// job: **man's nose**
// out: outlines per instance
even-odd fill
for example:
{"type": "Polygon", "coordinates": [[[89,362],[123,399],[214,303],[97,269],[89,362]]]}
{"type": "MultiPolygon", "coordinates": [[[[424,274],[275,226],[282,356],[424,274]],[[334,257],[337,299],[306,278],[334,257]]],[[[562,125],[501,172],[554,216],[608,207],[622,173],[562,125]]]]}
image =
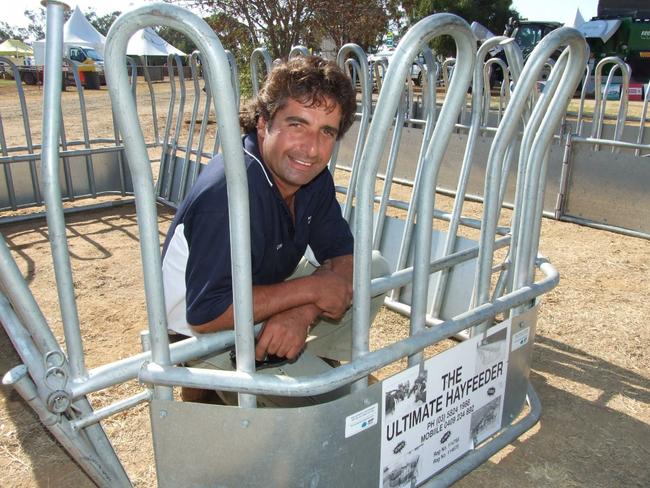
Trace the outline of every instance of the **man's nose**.
{"type": "Polygon", "coordinates": [[[319,150],[319,134],[317,133],[309,132],[304,138],[302,142],[302,147],[304,152],[307,157],[314,158],[318,156],[319,150]]]}

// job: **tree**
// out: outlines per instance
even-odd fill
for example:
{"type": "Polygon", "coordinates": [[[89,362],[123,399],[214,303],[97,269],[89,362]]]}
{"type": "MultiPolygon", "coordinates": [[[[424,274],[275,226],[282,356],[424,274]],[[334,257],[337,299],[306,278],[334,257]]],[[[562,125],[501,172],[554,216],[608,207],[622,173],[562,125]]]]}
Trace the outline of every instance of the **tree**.
{"type": "Polygon", "coordinates": [[[396,2],[370,0],[360,0],[347,3],[341,2],[337,3],[326,1],[315,2],[314,35],[314,41],[319,42],[318,37],[327,36],[331,37],[339,48],[345,44],[350,42],[358,44],[366,51],[377,43],[388,29],[390,18],[389,5],[396,2]],[[353,25],[353,30],[349,27],[353,25]]]}
{"type": "Polygon", "coordinates": [[[103,35],[106,36],[112,24],[117,18],[121,13],[120,11],[114,11],[105,15],[99,16],[97,14],[92,8],[88,8],[85,14],[84,14],[92,26],[103,35]]]}
{"type": "Polygon", "coordinates": [[[389,27],[393,20],[406,14],[403,5],[411,6],[416,0],[358,0],[354,2],[335,2],[327,0],[184,0],[185,5],[197,6],[207,13],[218,14],[244,26],[248,34],[248,42],[254,47],[265,45],[273,58],[286,57],[293,46],[300,44],[316,47],[323,37],[331,36],[339,48],[347,42],[354,42],[367,49],[376,43],[378,39],[389,27]]]}
{"type": "Polygon", "coordinates": [[[15,39],[24,40],[28,37],[27,34],[27,30],[23,28],[18,28],[11,26],[7,23],[3,21],[0,21],[0,42],[3,42],[8,39],[15,39]]]}
{"type": "MultiPolygon", "coordinates": [[[[509,17],[518,17],[517,11],[511,8],[512,0],[420,0],[417,4],[411,15],[413,23],[431,14],[443,12],[453,13],[463,18],[469,23],[476,21],[482,24],[496,34],[501,34],[504,30],[509,17]]],[[[445,56],[455,55],[455,46],[450,37],[442,37],[432,42],[432,48],[437,52],[445,56]]]]}

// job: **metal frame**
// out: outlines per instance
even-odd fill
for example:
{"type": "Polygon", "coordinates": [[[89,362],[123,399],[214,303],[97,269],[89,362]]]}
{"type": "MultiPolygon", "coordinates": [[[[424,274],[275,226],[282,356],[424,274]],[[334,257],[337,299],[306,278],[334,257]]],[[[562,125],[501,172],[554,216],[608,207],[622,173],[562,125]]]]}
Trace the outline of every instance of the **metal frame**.
{"type": "MultiPolygon", "coordinates": [[[[170,4],[148,4],[125,13],[111,26],[106,45],[106,74],[117,125],[122,136],[136,199],[149,327],[148,345],[144,353],[87,371],[85,366],[66,240],[59,179],[60,100],[62,4],[48,1],[48,42],[43,119],[43,188],[68,356],[63,354],[2,239],[0,243],[0,285],[7,297],[0,295],[0,317],[25,364],[5,375],[5,382],[14,386],[98,486],[131,486],[99,423],[103,418],[150,400],[153,413],[172,402],[172,387],[181,385],[238,392],[239,411],[252,418],[282,416],[282,410],[257,413],[256,395],[267,394],[294,397],[317,395],[350,385],[350,398],[362,398],[368,391],[366,375],[405,356],[411,365],[422,364],[424,348],[469,328],[477,335],[491,325],[498,314],[514,316],[530,309],[538,297],[558,284],[558,272],[537,255],[548,147],[586,64],[586,44],[576,29],[560,29],[543,40],[519,75],[516,57],[510,66],[518,85],[497,129],[487,165],[484,214],[480,223],[461,216],[462,202],[472,148],[468,147],[453,214],[445,216],[450,224],[443,254],[431,253],[435,232],[435,192],[445,150],[454,132],[472,78],[477,89],[483,82],[483,63],[476,64],[476,41],[467,23],[454,15],[440,14],[423,19],[405,34],[387,71],[367,133],[361,131],[357,141],[359,158],[351,167],[356,176],[347,193],[355,240],[352,362],[313,376],[293,377],[260,374],[254,370],[254,338],[259,329],[253,325],[248,200],[248,189],[238,126],[238,97],[229,56],[210,27],[195,15],[170,4]],[[167,335],[156,210],[156,201],[171,199],[175,174],[190,185],[199,167],[203,149],[193,152],[191,135],[186,147],[178,145],[179,121],[184,113],[184,100],[179,102],[175,138],[169,140],[175,100],[170,102],[159,181],[156,189],[126,67],[126,44],[133,33],[147,25],[164,25],[183,32],[198,45],[206,83],[205,120],[214,99],[229,192],[229,221],[241,224],[231,229],[235,330],[188,340],[170,346],[167,335]],[[385,142],[398,148],[407,114],[405,84],[413,60],[424,49],[428,89],[422,98],[428,109],[413,195],[409,204],[390,201],[390,189],[377,198],[374,187],[385,142]],[[369,351],[370,302],[373,297],[411,285],[409,337],[374,351],[369,351]],[[404,257],[388,276],[371,279],[371,250],[394,238],[384,214],[375,222],[375,202],[385,209],[389,205],[408,210],[407,231],[396,239],[404,257]],[[430,281],[464,263],[473,263],[473,301],[455,315],[430,321],[429,292],[435,288],[438,306],[449,294],[449,280],[430,281]],[[439,35],[452,35],[458,50],[445,101],[436,114],[434,61],[426,45],[439,35]],[[85,395],[136,377],[153,388],[93,412],[85,395]],[[237,372],[182,367],[173,365],[234,345],[237,351],[237,372]],[[519,156],[514,215],[510,231],[497,226],[510,159],[519,156]],[[568,46],[552,71],[548,86],[531,107],[531,94],[550,52],[561,46],[568,46]],[[480,229],[479,242],[459,250],[456,229],[463,223],[480,229]],[[494,250],[508,245],[508,258],[494,270],[494,250]],[[522,118],[525,122],[520,152],[514,143],[522,118]],[[494,272],[501,272],[500,286],[493,290],[489,282],[494,272]],[[535,282],[534,271],[538,268],[545,277],[535,282]],[[70,414],[71,406],[82,414],[76,418],[70,414]],[[175,157],[178,150],[186,151],[183,160],[175,157]],[[192,153],[199,158],[190,169],[192,153]]],[[[431,479],[429,483],[447,485],[466,474],[538,421],[541,407],[525,376],[531,410],[520,422],[512,424],[431,479]]],[[[367,62],[356,47],[347,46],[339,53],[338,64],[352,67],[367,90],[369,82],[367,62]],[[349,52],[358,58],[346,65],[349,52]]],[[[483,95],[475,97],[470,125],[473,141],[481,128],[483,95]]],[[[216,418],[229,407],[212,406],[208,415],[216,418]]],[[[160,429],[158,417],[152,416],[155,440],[160,429]]],[[[200,104],[195,99],[191,117],[195,122],[200,104]]],[[[372,479],[379,474],[363,472],[358,480],[372,479]]],[[[191,404],[175,403],[177,409],[193,409],[191,404]]],[[[384,188],[391,189],[391,168],[384,188]]],[[[301,48],[293,48],[292,54],[304,54],[301,48]]],[[[370,113],[366,95],[363,109],[370,113]]],[[[187,185],[181,185],[180,199],[187,185]]]]}

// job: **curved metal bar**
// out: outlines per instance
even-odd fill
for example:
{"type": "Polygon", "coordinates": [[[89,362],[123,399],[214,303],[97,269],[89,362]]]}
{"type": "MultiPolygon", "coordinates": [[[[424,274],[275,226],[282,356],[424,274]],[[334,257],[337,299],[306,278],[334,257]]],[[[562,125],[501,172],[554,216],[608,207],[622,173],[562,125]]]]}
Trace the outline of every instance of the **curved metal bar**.
{"type": "MultiPolygon", "coordinates": [[[[441,256],[447,256],[455,251],[458,230],[463,206],[477,142],[480,134],[481,122],[481,116],[483,112],[483,104],[487,104],[486,113],[489,108],[490,87],[489,82],[489,65],[484,61],[490,51],[501,43],[506,37],[494,37],[485,41],[477,51],[472,84],[472,100],[470,126],[466,147],[460,171],[452,215],[447,232],[445,243],[441,256]],[[481,93],[486,94],[482,98],[481,93]]],[[[449,270],[445,269],[438,273],[434,286],[431,308],[431,316],[440,317],[442,305],[444,301],[449,270]]],[[[504,73],[504,84],[507,68],[504,61],[499,59],[501,67],[504,73]]],[[[498,191],[498,188],[491,188],[490,191],[498,191]]],[[[499,58],[492,58],[491,62],[499,58]]]]}
{"type": "MultiPolygon", "coordinates": [[[[229,195],[229,220],[240,224],[231,228],[233,290],[238,358],[238,372],[247,373],[254,372],[254,350],[248,187],[239,130],[237,106],[227,56],[213,30],[197,16],[177,6],[164,4],[153,4],[142,6],[124,14],[117,19],[108,33],[106,47],[106,72],[110,96],[125,140],[125,146],[132,175],[137,208],[150,333],[152,360],[159,365],[170,365],[170,358],[162,280],[160,249],[152,174],[141,128],[137,120],[131,116],[135,109],[132,97],[122,96],[129,88],[123,64],[128,40],[136,31],[148,25],[164,25],[181,32],[194,41],[203,55],[204,69],[213,98],[220,94],[220,102],[216,108],[222,137],[226,176],[229,195]]],[[[239,399],[241,406],[255,408],[256,402],[254,397],[242,394],[239,399]]],[[[156,389],[155,397],[171,398],[171,389],[156,389]]]]}
{"type": "Polygon", "coordinates": [[[406,116],[407,106],[406,95],[403,91],[402,96],[402,100],[397,110],[397,114],[390,149],[382,193],[373,231],[373,249],[379,249],[381,243],[387,208],[390,198],[390,194],[401,140],[401,136],[406,116]]]}
{"type": "Polygon", "coordinates": [[[272,69],[272,59],[268,51],[265,47],[259,47],[254,49],[251,55],[250,62],[250,70],[253,96],[257,96],[259,89],[259,79],[260,79],[258,71],[259,61],[263,62],[265,70],[267,76],[272,69]]]}
{"type": "Polygon", "coordinates": [[[235,91],[236,101],[239,109],[240,103],[240,87],[238,71],[237,64],[234,54],[230,50],[226,50],[226,54],[228,59],[231,75],[231,81],[235,91]]]}
{"type": "Polygon", "coordinates": [[[173,67],[174,55],[169,53],[167,60],[168,74],[170,89],[170,97],[165,124],[161,149],[160,164],[156,186],[156,194],[163,197],[163,184],[168,178],[168,174],[170,162],[170,158],[168,148],[170,135],[176,98],[176,86],[173,67]]]}
{"type": "MultiPolygon", "coordinates": [[[[637,138],[637,144],[642,144],[644,135],[645,127],[648,105],[650,98],[650,80],[645,88],[645,92],[642,113],[640,117],[639,131],[637,138]]],[[[640,156],[640,149],[637,148],[635,151],[635,156],[640,156]]]]}
{"type": "MultiPolygon", "coordinates": [[[[352,168],[343,210],[344,218],[349,221],[351,215],[359,168],[359,160],[367,138],[367,134],[371,111],[371,98],[372,92],[369,74],[367,56],[361,47],[355,44],[345,44],[338,52],[336,61],[339,67],[345,69],[345,63],[350,55],[357,62],[359,67],[359,77],[361,88],[361,117],[358,134],[353,157],[351,164],[352,168]]],[[[330,171],[335,170],[336,158],[334,153],[330,161],[330,171]]]]}
{"type": "Polygon", "coordinates": [[[156,105],[155,94],[148,67],[146,63],[146,56],[143,56],[143,61],[142,65],[144,77],[147,84],[150,97],[151,106],[152,110],[152,122],[154,134],[155,143],[160,144],[158,123],[156,105]]]}
{"type": "MultiPolygon", "coordinates": [[[[64,58],[64,60],[72,70],[79,99],[80,112],[84,142],[84,147],[90,150],[90,143],[89,128],[88,124],[84,90],[80,80],[80,76],[76,65],[68,58],[64,58]]],[[[92,159],[91,155],[86,155],[85,158],[87,177],[91,194],[94,198],[97,196],[92,159]]],[[[67,175],[70,179],[69,185],[70,185],[68,195],[70,199],[74,200],[74,190],[72,187],[71,177],[67,175]]],[[[64,168],[67,169],[66,173],[70,173],[68,161],[64,158],[65,163],[64,168]]],[[[132,79],[132,86],[135,86],[135,84],[132,79]]]]}
{"type": "Polygon", "coordinates": [[[171,367],[151,363],[143,365],[138,375],[138,379],[143,382],[161,385],[181,385],[191,387],[229,391],[245,391],[252,394],[265,394],[295,397],[316,395],[328,392],[349,384],[353,380],[363,378],[370,373],[403,357],[416,354],[426,347],[456,334],[461,331],[486,320],[519,304],[527,303],[556,286],[559,281],[559,275],[551,263],[543,262],[540,267],[545,277],[538,282],[498,298],[492,303],[487,303],[441,323],[434,328],[426,329],[421,332],[377,350],[358,357],[351,362],[332,369],[326,372],[306,377],[294,377],[254,373],[255,374],[208,369],[171,367]]]}
{"type": "MultiPolygon", "coordinates": [[[[181,135],[184,112],[185,108],[186,94],[184,70],[180,56],[177,54],[170,54],[170,59],[173,59],[176,65],[180,93],[178,106],[178,110],[176,114],[176,122],[174,134],[172,140],[167,163],[167,168],[165,184],[162,196],[167,199],[171,199],[172,184],[174,179],[176,164],[176,155],[178,148],[181,135]]],[[[174,83],[172,74],[173,70],[173,63],[168,63],[170,75],[170,83],[174,83]]]]}
{"type": "Polygon", "coordinates": [[[188,131],[186,147],[182,167],[182,172],[179,184],[179,191],[177,199],[178,205],[182,202],[185,196],[188,187],[187,182],[190,164],[190,157],[192,152],[194,132],[197,119],[198,110],[201,96],[201,91],[199,83],[199,73],[197,67],[197,62],[198,52],[194,51],[190,56],[190,68],[194,92],[194,98],[188,131]]]}
{"type": "Polygon", "coordinates": [[[379,93],[381,90],[388,66],[388,61],[386,57],[382,57],[372,63],[372,71],[374,82],[379,93]]]}
{"type": "MultiPolygon", "coordinates": [[[[388,130],[397,107],[404,80],[410,72],[412,61],[423,46],[436,36],[451,35],[456,42],[458,57],[457,72],[452,82],[431,139],[428,143],[424,161],[423,180],[429,188],[418,196],[418,221],[414,263],[413,302],[411,321],[411,334],[424,330],[429,273],[426,263],[430,262],[431,244],[431,225],[433,212],[434,194],[430,189],[434,187],[438,170],[456,119],[462,107],[473,69],[476,47],[475,38],[469,26],[463,19],[451,14],[436,14],[422,20],[410,29],[397,46],[384,83],[367,139],[376,142],[365,146],[360,163],[360,178],[357,187],[358,194],[355,221],[355,259],[360,261],[355,267],[354,280],[355,300],[353,306],[353,358],[359,358],[368,352],[368,329],[370,322],[370,250],[372,246],[372,232],[374,184],[380,157],[388,130]]],[[[410,362],[418,361],[418,353],[410,362]]]]}
{"type": "Polygon", "coordinates": [[[454,58],[448,58],[443,61],[442,66],[442,74],[445,90],[448,90],[450,81],[453,75],[454,67],[455,67],[456,59],[454,58]]]}
{"type": "MultiPolygon", "coordinates": [[[[487,126],[489,122],[489,117],[491,101],[491,92],[490,77],[493,64],[497,66],[501,69],[503,76],[503,80],[501,86],[503,91],[504,86],[509,86],[509,70],[505,61],[499,58],[493,58],[486,61],[482,61],[483,69],[483,82],[482,82],[485,101],[483,102],[484,111],[482,124],[487,126]]],[[[497,126],[501,115],[501,100],[499,103],[499,115],[497,119],[497,126]]],[[[497,45],[498,41],[492,45],[497,45]]],[[[490,40],[499,38],[493,38],[488,40],[490,40]]],[[[472,103],[474,98],[472,97],[472,103]]]]}
{"type": "Polygon", "coordinates": [[[587,86],[590,76],[590,68],[588,63],[585,67],[585,75],[582,84],[579,107],[576,122],[576,134],[581,137],[584,123],[584,103],[586,98],[587,90],[587,86]]]}
{"type": "MultiPolygon", "coordinates": [[[[566,109],[567,104],[577,84],[586,60],[586,45],[584,39],[577,30],[570,28],[562,28],[554,31],[540,42],[529,58],[494,140],[488,159],[485,188],[491,187],[495,180],[500,181],[504,155],[514,136],[520,118],[526,109],[529,95],[534,89],[540,72],[549,57],[559,46],[568,45],[569,52],[568,67],[557,91],[553,94],[550,106],[541,118],[542,106],[548,106],[547,102],[537,103],[536,108],[538,112],[531,115],[531,121],[526,127],[521,147],[521,155],[520,165],[524,168],[527,175],[524,181],[518,181],[518,186],[524,185],[522,196],[527,207],[521,220],[528,223],[534,221],[531,213],[536,205],[540,183],[537,169],[541,169],[541,163],[548,145],[544,148],[542,140],[547,143],[549,128],[553,130],[566,109]],[[535,135],[529,157],[527,149],[531,135],[535,135]],[[534,204],[531,210],[525,198],[532,198],[534,204]]],[[[489,300],[490,281],[494,248],[493,237],[497,224],[499,211],[499,196],[486,192],[484,198],[484,217],[479,242],[479,259],[473,304],[478,305],[485,303],[489,300]]],[[[523,226],[517,227],[513,223],[513,236],[523,240],[521,247],[532,244],[525,238],[523,226]]],[[[550,94],[545,90],[541,98],[551,98],[550,94]]],[[[521,267],[516,256],[514,264],[521,267]]]]}
{"type": "MultiPolygon", "coordinates": [[[[627,97],[624,95],[628,93],[630,73],[628,65],[621,59],[617,57],[611,56],[602,59],[597,65],[595,69],[595,107],[592,125],[592,130],[591,137],[600,139],[602,134],[602,129],[605,113],[607,101],[607,95],[615,70],[619,69],[622,77],[621,98],[620,96],[618,116],[615,128],[614,140],[619,141],[625,124],[627,109],[627,97]],[[609,64],[613,64],[610,70],[605,86],[605,97],[601,91],[602,73],[603,67],[609,64]]],[[[599,150],[600,145],[594,145],[594,150],[599,150]]]]}
{"type": "Polygon", "coordinates": [[[293,57],[300,56],[306,56],[310,55],[310,50],[306,47],[301,45],[297,45],[292,47],[288,56],[289,60],[293,57]]]}
{"type": "Polygon", "coordinates": [[[73,380],[84,377],[86,373],[79,323],[79,318],[74,295],[74,288],[66,236],[65,221],[61,202],[62,198],[59,182],[59,141],[61,119],[60,110],[60,96],[62,77],[63,9],[61,5],[49,3],[47,7],[47,21],[46,52],[43,95],[42,135],[42,173],[43,191],[47,208],[47,222],[63,325],[70,368],[70,374],[73,380]]]}
{"type": "MultiPolygon", "coordinates": [[[[203,112],[196,153],[196,163],[192,167],[189,176],[188,187],[191,187],[195,182],[198,176],[203,155],[203,151],[204,147],[207,128],[209,121],[211,102],[211,91],[209,88],[208,80],[204,76],[204,90],[206,95],[205,99],[203,112]]],[[[196,64],[201,58],[199,51],[195,50],[190,57],[190,63],[196,64]]]]}

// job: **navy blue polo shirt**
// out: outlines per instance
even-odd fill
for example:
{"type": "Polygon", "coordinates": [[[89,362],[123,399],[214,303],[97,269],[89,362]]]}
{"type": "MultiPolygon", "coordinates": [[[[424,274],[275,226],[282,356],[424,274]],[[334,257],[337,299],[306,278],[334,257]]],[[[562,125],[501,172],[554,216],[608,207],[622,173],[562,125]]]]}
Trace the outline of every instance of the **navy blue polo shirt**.
{"type": "MultiPolygon", "coordinates": [[[[193,335],[187,324],[196,325],[205,323],[221,315],[233,302],[226,181],[222,155],[217,155],[204,169],[178,210],[168,233],[163,249],[163,277],[169,330],[188,335],[193,335]]],[[[244,136],[243,141],[249,188],[252,274],[253,285],[266,285],[280,282],[291,276],[309,245],[318,262],[353,253],[353,239],[347,222],[343,219],[330,172],[324,169],[314,180],[299,189],[294,198],[295,224],[286,204],[274,183],[272,175],[260,156],[256,131],[244,136]]]]}

